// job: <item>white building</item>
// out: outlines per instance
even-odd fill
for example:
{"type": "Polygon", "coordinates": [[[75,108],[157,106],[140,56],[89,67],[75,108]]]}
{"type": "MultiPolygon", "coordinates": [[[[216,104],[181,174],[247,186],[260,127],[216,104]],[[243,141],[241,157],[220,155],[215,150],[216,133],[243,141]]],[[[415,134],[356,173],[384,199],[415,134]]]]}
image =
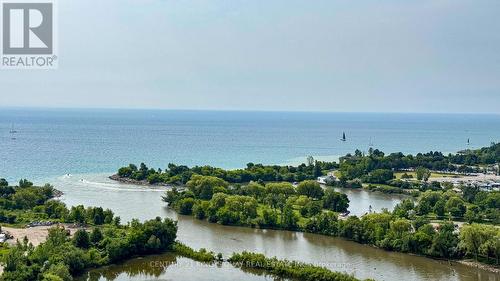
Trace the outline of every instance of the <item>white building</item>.
{"type": "Polygon", "coordinates": [[[321,184],[327,184],[335,182],[337,179],[336,177],[332,175],[327,175],[329,176],[322,176],[317,178],[317,182],[321,184]]]}

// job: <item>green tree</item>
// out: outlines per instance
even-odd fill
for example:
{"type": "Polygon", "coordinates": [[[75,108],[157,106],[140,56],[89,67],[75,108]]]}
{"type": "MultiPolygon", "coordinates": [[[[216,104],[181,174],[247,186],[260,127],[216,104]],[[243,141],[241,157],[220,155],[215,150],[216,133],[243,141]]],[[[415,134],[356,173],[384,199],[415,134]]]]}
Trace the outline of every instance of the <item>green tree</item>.
{"type": "Polygon", "coordinates": [[[445,209],[446,201],[443,199],[437,201],[433,209],[434,212],[437,216],[442,217],[445,215],[445,209]]]}
{"type": "Polygon", "coordinates": [[[7,179],[1,178],[0,179],[0,187],[5,187],[9,186],[9,183],[5,180],[7,179]]]}
{"type": "Polygon", "coordinates": [[[310,201],[303,207],[302,207],[300,211],[302,216],[307,217],[311,217],[316,215],[322,212],[323,207],[323,203],[320,201],[310,201]]]}
{"type": "Polygon", "coordinates": [[[324,194],[324,192],[320,185],[320,184],[313,180],[308,180],[300,183],[297,187],[297,193],[300,195],[304,195],[310,197],[314,199],[320,199],[324,194]]]}
{"type": "Polygon", "coordinates": [[[435,233],[433,226],[429,224],[425,224],[425,225],[420,226],[415,234],[414,233],[413,240],[413,252],[419,253],[422,254],[428,254],[432,245],[435,233]]]}
{"type": "Polygon", "coordinates": [[[288,229],[296,229],[298,225],[298,218],[294,211],[292,206],[288,204],[286,204],[283,209],[283,214],[281,224],[283,228],[288,229]]]}
{"type": "Polygon", "coordinates": [[[480,252],[484,255],[488,257],[488,261],[490,256],[494,256],[496,259],[496,265],[499,265],[500,251],[500,232],[495,229],[490,229],[490,233],[488,236],[488,240],[483,243],[480,248],[480,252]]]}
{"type": "Polygon", "coordinates": [[[44,204],[45,208],[45,213],[49,216],[47,217],[57,219],[64,218],[69,214],[65,204],[59,201],[55,200],[51,200],[49,201],[48,201],[44,204]]]}
{"type": "Polygon", "coordinates": [[[374,170],[364,177],[364,182],[375,183],[384,184],[393,179],[394,179],[394,174],[392,170],[384,169],[377,169],[375,170],[374,170]]]}
{"type": "Polygon", "coordinates": [[[258,183],[254,182],[250,182],[249,184],[242,187],[241,190],[242,195],[251,196],[257,199],[257,200],[261,200],[264,198],[266,191],[265,187],[262,185],[258,183]]]}
{"type": "Polygon", "coordinates": [[[191,198],[181,198],[176,204],[177,209],[180,214],[185,215],[191,215],[192,213],[193,207],[195,203],[195,199],[191,198]]]}
{"type": "Polygon", "coordinates": [[[320,233],[325,235],[334,236],[338,236],[338,225],[337,214],[329,211],[325,211],[315,216],[308,220],[305,227],[306,231],[314,233],[320,233]]]}
{"type": "Polygon", "coordinates": [[[13,201],[16,208],[21,209],[31,209],[36,206],[38,202],[40,202],[41,197],[37,195],[33,190],[26,188],[27,189],[16,190],[15,194],[11,196],[13,201]]]}
{"type": "Polygon", "coordinates": [[[323,197],[323,200],[324,208],[337,212],[346,212],[349,206],[349,200],[346,194],[343,194],[339,192],[337,192],[330,188],[327,188],[323,197]]]}
{"type": "Polygon", "coordinates": [[[455,231],[455,225],[450,222],[445,222],[439,226],[438,233],[434,237],[433,242],[431,246],[430,253],[435,256],[447,258],[452,258],[456,253],[457,248],[458,244],[458,237],[455,231]]]}
{"type": "Polygon", "coordinates": [[[193,207],[192,210],[193,213],[196,218],[201,220],[206,218],[208,214],[208,209],[210,205],[210,202],[204,201],[197,201],[193,207]]]}
{"type": "Polygon", "coordinates": [[[405,218],[409,218],[410,213],[414,208],[415,206],[413,200],[409,199],[405,199],[400,203],[395,206],[393,213],[396,217],[405,218]]]}
{"type": "Polygon", "coordinates": [[[263,212],[262,210],[263,216],[263,223],[264,225],[269,227],[273,227],[277,226],[278,222],[278,218],[277,213],[268,208],[264,208],[263,212]]]}
{"type": "Polygon", "coordinates": [[[275,195],[282,194],[286,196],[287,197],[291,195],[296,194],[296,191],[292,184],[291,184],[287,182],[283,182],[279,183],[270,183],[266,184],[265,189],[266,187],[266,193],[275,195]]]}
{"type": "Polygon", "coordinates": [[[431,173],[429,169],[423,167],[419,167],[415,169],[416,175],[417,180],[422,180],[426,182],[427,182],[431,175],[431,173]]]}
{"type": "Polygon", "coordinates": [[[478,206],[474,205],[469,205],[466,209],[466,211],[464,215],[464,219],[470,224],[471,224],[474,222],[480,222],[481,220],[480,214],[480,210],[478,206]]]}
{"type": "Polygon", "coordinates": [[[19,181],[19,187],[21,188],[25,188],[33,186],[33,183],[27,180],[27,179],[23,179],[19,181]]]}
{"type": "Polygon", "coordinates": [[[193,175],[186,185],[195,195],[198,198],[202,199],[207,200],[211,199],[214,193],[214,189],[220,188],[225,189],[228,187],[228,183],[222,179],[217,177],[209,176],[193,175]]]}
{"type": "Polygon", "coordinates": [[[452,197],[450,197],[446,203],[445,207],[446,211],[450,213],[452,216],[457,217],[463,217],[464,214],[466,210],[465,202],[460,198],[456,196],[452,197]]]}
{"type": "Polygon", "coordinates": [[[467,254],[473,255],[476,260],[478,260],[478,256],[481,245],[486,242],[488,238],[487,236],[488,234],[485,228],[481,225],[474,224],[472,225],[464,225],[460,231],[460,237],[459,235],[460,241],[459,246],[465,250],[467,254]]]}
{"type": "Polygon", "coordinates": [[[66,281],[70,281],[73,280],[68,268],[64,263],[58,263],[50,266],[48,270],[43,273],[43,281],[54,280],[66,281]]]}
{"type": "Polygon", "coordinates": [[[254,219],[257,215],[257,202],[255,198],[247,196],[234,195],[232,196],[228,196],[225,201],[225,205],[230,212],[234,212],[238,216],[240,221],[245,221],[248,219],[254,219]]]}
{"type": "Polygon", "coordinates": [[[392,249],[403,252],[408,252],[411,246],[410,243],[410,238],[411,234],[412,226],[410,221],[405,219],[397,219],[390,222],[389,230],[385,238],[380,244],[385,248],[392,249]]]}
{"type": "Polygon", "coordinates": [[[80,229],[76,231],[72,240],[74,245],[79,248],[83,248],[86,249],[90,247],[90,239],[89,235],[87,231],[83,229],[80,229]]]}
{"type": "Polygon", "coordinates": [[[92,230],[92,231],[89,238],[90,238],[91,244],[92,242],[95,246],[96,245],[103,239],[103,235],[101,231],[98,227],[94,227],[92,230]]]}
{"type": "Polygon", "coordinates": [[[85,223],[85,213],[86,213],[85,209],[83,205],[79,205],[77,206],[73,206],[70,211],[69,216],[70,221],[78,223],[85,223]]]}
{"type": "Polygon", "coordinates": [[[321,166],[319,162],[317,161],[315,161],[314,169],[313,174],[313,175],[315,178],[319,177],[323,174],[321,166]]]}
{"type": "Polygon", "coordinates": [[[118,175],[121,177],[130,177],[134,171],[129,167],[121,167],[118,171],[118,175]]]}

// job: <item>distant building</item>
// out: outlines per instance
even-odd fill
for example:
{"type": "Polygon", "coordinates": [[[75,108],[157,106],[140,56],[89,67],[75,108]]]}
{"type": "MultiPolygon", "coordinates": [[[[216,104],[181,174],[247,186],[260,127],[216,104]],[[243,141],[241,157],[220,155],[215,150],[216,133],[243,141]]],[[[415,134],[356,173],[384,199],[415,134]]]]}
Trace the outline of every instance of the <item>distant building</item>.
{"type": "Polygon", "coordinates": [[[336,177],[332,175],[327,175],[329,176],[322,176],[317,178],[317,182],[321,184],[329,184],[334,183],[337,179],[336,177]]]}

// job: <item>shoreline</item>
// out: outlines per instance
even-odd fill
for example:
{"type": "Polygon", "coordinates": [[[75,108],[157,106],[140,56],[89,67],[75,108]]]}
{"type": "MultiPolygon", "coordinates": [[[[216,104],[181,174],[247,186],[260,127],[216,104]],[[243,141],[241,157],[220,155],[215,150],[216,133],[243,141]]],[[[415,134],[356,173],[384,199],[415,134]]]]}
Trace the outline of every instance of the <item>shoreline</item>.
{"type": "MultiPolygon", "coordinates": [[[[29,241],[36,246],[44,242],[48,234],[48,229],[57,226],[57,225],[62,226],[69,230],[72,235],[75,231],[82,228],[68,223],[60,223],[48,226],[20,227],[2,226],[2,230],[9,232],[13,237],[6,243],[13,243],[17,239],[21,240],[24,236],[28,237],[29,241]]],[[[430,259],[436,261],[446,261],[453,263],[461,264],[469,267],[483,270],[500,275],[500,267],[494,266],[495,265],[481,263],[472,259],[464,259],[460,260],[450,259],[450,260],[412,253],[408,253],[389,251],[381,248],[374,245],[359,243],[355,241],[343,238],[302,231],[294,230],[291,232],[299,232],[338,238],[358,244],[386,251],[430,259]]],[[[292,231],[290,230],[285,230],[277,228],[258,228],[261,229],[270,229],[278,231],[292,231]]],[[[241,225],[225,225],[229,227],[241,227],[252,228],[252,227],[241,225]]],[[[130,260],[140,257],[140,256],[130,257],[130,260]]]]}
{"type": "MultiPolygon", "coordinates": [[[[436,261],[443,261],[460,264],[473,268],[481,269],[496,274],[500,274],[500,267],[495,265],[487,264],[482,263],[471,259],[463,259],[459,260],[455,259],[447,259],[426,255],[416,254],[416,253],[393,251],[381,248],[375,245],[356,242],[355,240],[347,239],[343,237],[337,236],[331,236],[318,233],[303,231],[299,229],[293,230],[289,230],[280,228],[272,227],[254,227],[246,225],[233,225],[229,224],[223,226],[230,227],[241,227],[253,229],[269,230],[309,234],[317,235],[334,238],[340,239],[360,245],[389,252],[418,257],[425,258],[436,261]]],[[[184,215],[180,214],[176,211],[167,205],[167,207],[174,211],[177,215],[191,217],[196,220],[196,218],[190,215],[184,215]]],[[[202,220],[210,224],[217,224],[204,220],[202,220]]]]}
{"type": "Polygon", "coordinates": [[[121,177],[117,174],[114,174],[108,177],[108,178],[115,181],[126,184],[132,185],[136,185],[152,187],[173,187],[178,185],[164,184],[161,183],[157,184],[152,184],[144,180],[141,181],[123,177],[121,177]]]}
{"type": "Polygon", "coordinates": [[[500,274],[500,267],[496,267],[493,265],[481,263],[477,261],[470,259],[465,259],[461,260],[457,260],[454,262],[467,266],[480,269],[491,272],[496,274],[500,274]]]}
{"type": "MultiPolygon", "coordinates": [[[[141,181],[119,176],[117,173],[107,177],[110,179],[117,182],[130,185],[135,185],[147,187],[164,187],[171,188],[175,187],[180,188],[185,188],[185,185],[179,184],[152,184],[144,180],[141,181]]],[[[336,189],[355,190],[363,190],[367,192],[376,193],[387,195],[399,196],[403,197],[412,197],[409,191],[405,191],[398,193],[389,193],[378,190],[374,190],[367,188],[363,187],[359,188],[347,187],[332,186],[323,184],[319,184],[323,187],[328,187],[336,189]]]]}
{"type": "MultiPolygon", "coordinates": [[[[455,262],[473,268],[477,268],[497,274],[500,274],[500,268],[493,265],[485,264],[469,259],[456,260],[452,259],[444,259],[436,258],[431,256],[415,254],[416,253],[406,253],[394,251],[389,251],[378,247],[374,245],[359,243],[358,242],[340,237],[336,237],[344,240],[353,242],[357,244],[379,249],[386,251],[404,254],[426,258],[437,261],[442,261],[455,262]]],[[[151,184],[145,180],[141,181],[125,178],[120,177],[116,174],[108,177],[111,179],[125,184],[155,187],[161,186],[170,187],[182,187],[181,185],[151,184]]],[[[273,228],[259,227],[256,229],[267,229],[279,231],[289,231],[301,233],[307,233],[320,235],[330,237],[335,237],[331,236],[325,235],[298,230],[286,230],[279,228],[273,228]]],[[[225,225],[231,227],[236,227],[255,228],[255,227],[244,225],[225,225]]],[[[391,193],[390,195],[406,196],[410,196],[409,194],[401,193],[391,193]]],[[[364,188],[360,188],[370,192],[379,192],[381,191],[369,190],[364,188]]],[[[172,209],[177,215],[181,215],[173,209],[172,209]]],[[[190,217],[192,217],[188,215],[182,215],[190,217]]],[[[386,193],[380,192],[386,194],[386,193]]]]}
{"type": "Polygon", "coordinates": [[[54,194],[52,195],[54,195],[52,199],[58,199],[64,195],[64,192],[61,191],[57,189],[53,188],[54,194]]]}

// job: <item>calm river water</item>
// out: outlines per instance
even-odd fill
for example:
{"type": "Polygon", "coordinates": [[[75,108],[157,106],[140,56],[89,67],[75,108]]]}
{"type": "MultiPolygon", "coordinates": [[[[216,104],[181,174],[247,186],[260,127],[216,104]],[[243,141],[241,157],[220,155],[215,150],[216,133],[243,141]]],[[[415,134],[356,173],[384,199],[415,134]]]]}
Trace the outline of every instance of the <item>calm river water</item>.
{"type": "MultiPolygon", "coordinates": [[[[313,234],[223,226],[194,219],[188,216],[180,216],[168,208],[161,200],[164,190],[159,188],[149,188],[117,183],[107,179],[107,174],[86,174],[80,175],[63,176],[46,179],[65,193],[62,200],[69,205],[78,204],[100,206],[111,209],[126,222],[132,218],[147,219],[158,216],[176,219],[179,225],[178,240],[194,248],[206,248],[215,252],[221,252],[226,257],[235,252],[246,251],[259,252],[268,255],[322,265],[333,270],[346,272],[360,278],[373,278],[377,280],[436,280],[448,281],[457,280],[465,281],[480,280],[496,281],[500,278],[492,273],[458,264],[381,250],[341,239],[313,234]]],[[[126,263],[93,271],[81,278],[85,280],[261,280],[272,280],[272,278],[256,274],[255,272],[244,272],[227,264],[212,268],[181,258],[176,258],[170,254],[142,259],[135,259],[126,263]],[[166,261],[175,261],[171,266],[156,266],[166,261]]],[[[346,190],[351,202],[350,212],[359,215],[365,213],[371,204],[374,210],[391,209],[401,200],[401,196],[379,194],[358,190],[346,190]]]]}
{"type": "Polygon", "coordinates": [[[77,278],[76,281],[92,281],[103,280],[126,281],[142,281],[146,280],[163,281],[171,280],[194,281],[211,281],[215,280],[222,281],[232,281],[236,280],[247,281],[275,280],[259,270],[255,270],[239,269],[228,263],[206,264],[197,262],[170,254],[164,255],[147,257],[134,259],[118,265],[114,265],[90,271],[77,278]]]}

